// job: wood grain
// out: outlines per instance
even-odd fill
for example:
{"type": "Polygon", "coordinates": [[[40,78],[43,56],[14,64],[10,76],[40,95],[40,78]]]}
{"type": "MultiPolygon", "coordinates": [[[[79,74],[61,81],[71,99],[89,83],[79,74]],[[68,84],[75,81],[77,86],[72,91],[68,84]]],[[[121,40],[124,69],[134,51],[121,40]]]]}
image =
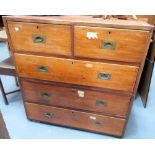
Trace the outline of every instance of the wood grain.
{"type": "Polygon", "coordinates": [[[31,120],[33,120],[86,130],[118,136],[122,136],[124,132],[128,120],[132,105],[143,67],[147,52],[150,43],[153,27],[145,22],[132,20],[106,20],[95,18],[91,16],[10,16],[4,17],[4,21],[6,28],[10,47],[13,52],[13,56],[19,78],[21,82],[21,86],[23,98],[26,103],[24,104],[27,116],[31,120]],[[101,41],[105,41],[104,40],[115,41],[116,45],[115,50],[109,50],[101,49],[101,41]],[[32,41],[32,34],[45,36],[45,40],[44,44],[37,44],[32,41]],[[91,39],[86,39],[86,32],[97,32],[98,38],[97,40],[91,39]],[[109,80],[101,79],[98,78],[99,73],[109,76],[109,80]],[[105,102],[107,106],[99,107],[96,103],[97,100],[105,102]],[[44,114],[53,113],[55,117],[49,118],[44,114]],[[84,92],[84,97],[79,96],[79,91],[84,92]],[[20,32],[15,31],[15,26],[19,27],[20,32]]]}
{"type": "Polygon", "coordinates": [[[66,15],[68,16],[4,16],[3,19],[9,21],[13,21],[28,22],[35,23],[33,22],[44,23],[60,24],[75,25],[96,26],[100,26],[104,27],[129,29],[144,30],[148,30],[148,31],[153,29],[153,26],[149,24],[148,23],[143,21],[129,20],[119,20],[115,19],[109,20],[104,20],[100,18],[101,19],[95,18],[94,18],[91,16],[70,16],[66,15]]]}
{"type": "Polygon", "coordinates": [[[114,115],[112,116],[126,117],[128,108],[130,101],[131,96],[129,95],[124,95],[120,94],[97,91],[93,91],[81,88],[80,87],[76,89],[74,88],[68,88],[59,86],[55,86],[50,83],[45,84],[35,81],[35,84],[33,81],[29,81],[21,80],[21,84],[23,89],[23,94],[26,101],[33,102],[46,105],[59,106],[61,107],[72,108],[80,110],[84,110],[91,111],[95,113],[105,114],[114,115]],[[96,102],[98,102],[103,102],[100,104],[96,102]]]}
{"type": "Polygon", "coordinates": [[[142,59],[144,56],[147,45],[146,43],[148,39],[149,35],[149,31],[139,31],[131,30],[117,29],[98,27],[77,26],[75,26],[75,33],[74,48],[75,56],[81,57],[92,58],[105,59],[112,60],[129,62],[140,63],[142,59]],[[114,41],[116,45],[115,49],[109,50],[111,49],[105,49],[101,48],[101,45],[102,41],[114,41]],[[91,33],[96,33],[98,38],[92,39],[87,38],[87,33],[91,33]]]}
{"type": "Polygon", "coordinates": [[[39,53],[48,53],[55,54],[71,56],[71,41],[70,26],[64,25],[44,24],[33,23],[17,22],[8,22],[8,26],[12,44],[13,50],[14,51],[25,51],[25,50],[34,52],[39,53]],[[38,35],[44,37],[44,42],[42,43],[36,43],[33,41],[33,37],[34,35],[38,35]],[[19,29],[18,31],[16,30],[15,29],[15,28],[19,29]]]}
{"type": "Polygon", "coordinates": [[[28,114],[29,119],[36,120],[49,123],[60,125],[77,128],[83,129],[91,131],[95,131],[97,132],[104,133],[117,136],[121,136],[122,134],[125,123],[125,119],[116,118],[114,117],[110,117],[103,115],[97,115],[92,113],[88,113],[79,111],[71,110],[60,108],[49,106],[40,105],[32,103],[27,103],[26,101],[27,116],[28,114]],[[47,118],[49,117],[45,116],[45,112],[54,116],[51,118],[47,118]]]}
{"type": "Polygon", "coordinates": [[[138,68],[139,67],[132,66],[122,65],[103,63],[95,62],[83,61],[68,59],[59,58],[51,57],[35,56],[31,55],[19,54],[16,53],[14,54],[17,67],[18,76],[23,77],[39,79],[54,81],[68,83],[78,84],[87,86],[91,86],[116,90],[119,90],[132,92],[135,82],[137,76],[138,68]],[[98,78],[98,73],[109,74],[111,76],[110,80],[102,80],[98,78]],[[42,72],[38,71],[38,67],[41,67],[39,66],[43,66],[49,69],[48,70],[47,72],[42,72]]]}

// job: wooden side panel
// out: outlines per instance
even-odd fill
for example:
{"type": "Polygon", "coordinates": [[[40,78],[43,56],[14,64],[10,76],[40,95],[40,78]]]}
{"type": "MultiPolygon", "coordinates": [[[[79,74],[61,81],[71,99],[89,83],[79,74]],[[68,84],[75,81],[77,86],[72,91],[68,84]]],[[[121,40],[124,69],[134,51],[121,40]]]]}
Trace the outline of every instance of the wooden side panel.
{"type": "Polygon", "coordinates": [[[129,62],[140,63],[144,56],[147,48],[147,42],[149,35],[149,31],[128,30],[122,29],[116,29],[108,28],[96,27],[76,26],[75,27],[75,36],[74,43],[75,47],[74,52],[75,50],[75,56],[82,57],[105,59],[112,60],[129,62]],[[113,45],[114,49],[108,49],[110,45],[105,46],[108,48],[104,48],[103,43],[105,43],[109,41],[113,43],[113,45]]]}
{"type": "Polygon", "coordinates": [[[21,80],[21,82],[23,90],[25,100],[28,101],[46,105],[58,106],[62,107],[79,109],[80,110],[85,110],[95,112],[95,113],[108,114],[122,117],[126,117],[129,106],[131,96],[129,95],[124,95],[116,93],[110,93],[106,92],[94,91],[89,90],[80,88],[71,88],[56,86],[52,85],[48,83],[44,84],[42,83],[29,81],[21,80]]]}
{"type": "Polygon", "coordinates": [[[98,115],[90,113],[81,112],[79,111],[71,110],[49,106],[39,105],[32,103],[26,103],[26,105],[27,115],[29,119],[41,121],[60,125],[71,127],[83,129],[91,131],[95,131],[97,132],[109,134],[117,136],[121,136],[122,135],[125,123],[125,120],[123,119],[115,118],[102,115],[98,115]]]}
{"type": "Polygon", "coordinates": [[[133,91],[134,86],[138,71],[138,67],[135,66],[121,65],[104,63],[85,61],[76,60],[59,58],[51,57],[35,56],[31,55],[19,54],[15,53],[15,59],[17,67],[17,71],[20,77],[34,78],[38,79],[54,81],[74,84],[78,84],[82,85],[89,86],[119,90],[131,92],[133,91]]]}
{"type": "Polygon", "coordinates": [[[71,43],[70,26],[64,25],[44,24],[33,23],[17,22],[8,22],[8,26],[12,44],[13,48],[13,51],[29,51],[38,53],[47,53],[70,56],[71,54],[71,43]]]}

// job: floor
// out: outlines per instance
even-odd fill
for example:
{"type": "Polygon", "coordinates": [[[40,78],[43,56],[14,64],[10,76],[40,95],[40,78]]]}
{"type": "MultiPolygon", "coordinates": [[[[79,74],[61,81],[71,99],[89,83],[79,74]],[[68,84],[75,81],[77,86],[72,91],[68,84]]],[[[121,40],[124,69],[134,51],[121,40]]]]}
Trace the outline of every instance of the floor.
{"type": "MultiPolygon", "coordinates": [[[[8,106],[4,105],[4,101],[0,92],[0,109],[2,113],[9,133],[11,138],[16,139],[56,139],[58,138],[65,139],[111,139],[111,138],[115,139],[114,137],[98,134],[72,129],[50,125],[39,123],[29,121],[26,117],[24,108],[22,98],[20,93],[13,94],[9,96],[8,95],[9,104],[8,106]]],[[[155,99],[154,95],[155,89],[155,68],[154,70],[149,95],[147,108],[143,108],[143,106],[141,100],[139,96],[136,97],[131,113],[129,120],[124,137],[122,138],[127,139],[151,139],[155,138],[155,99]]],[[[1,76],[6,91],[10,91],[16,89],[15,82],[14,78],[12,77],[5,76],[1,76]]],[[[8,53],[7,48],[5,43],[0,43],[0,61],[4,59],[8,56],[8,53]]]]}

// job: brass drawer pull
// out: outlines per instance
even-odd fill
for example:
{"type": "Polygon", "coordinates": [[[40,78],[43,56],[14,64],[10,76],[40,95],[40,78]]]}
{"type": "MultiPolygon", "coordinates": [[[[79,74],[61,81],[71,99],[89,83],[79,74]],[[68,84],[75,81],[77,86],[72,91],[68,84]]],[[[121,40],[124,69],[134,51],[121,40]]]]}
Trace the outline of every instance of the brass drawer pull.
{"type": "Polygon", "coordinates": [[[110,80],[111,78],[111,74],[107,73],[98,73],[98,79],[103,80],[110,80]]]}
{"type": "Polygon", "coordinates": [[[45,98],[47,98],[51,97],[51,94],[47,92],[41,92],[40,95],[45,98]]]}
{"type": "Polygon", "coordinates": [[[105,106],[103,107],[107,106],[107,102],[98,100],[96,102],[97,107],[98,106],[105,106]]]}
{"type": "Polygon", "coordinates": [[[32,39],[34,43],[45,43],[45,37],[41,35],[32,35],[32,39]]]}
{"type": "Polygon", "coordinates": [[[104,49],[114,50],[116,47],[116,42],[114,41],[106,40],[102,40],[101,43],[101,48],[104,49]]]}
{"type": "Polygon", "coordinates": [[[54,116],[54,114],[53,113],[45,112],[44,111],[43,115],[48,118],[53,118],[54,116]]]}
{"type": "Polygon", "coordinates": [[[46,66],[38,66],[37,69],[39,72],[48,72],[48,67],[46,66]]]}
{"type": "Polygon", "coordinates": [[[97,126],[103,126],[105,124],[102,122],[98,121],[94,121],[94,124],[97,126]]]}

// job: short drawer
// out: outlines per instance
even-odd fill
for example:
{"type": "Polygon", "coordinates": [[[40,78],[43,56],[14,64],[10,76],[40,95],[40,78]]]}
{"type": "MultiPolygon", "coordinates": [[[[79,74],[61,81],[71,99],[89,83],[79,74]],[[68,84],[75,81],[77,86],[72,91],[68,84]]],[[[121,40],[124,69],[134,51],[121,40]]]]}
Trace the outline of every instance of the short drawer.
{"type": "Polygon", "coordinates": [[[121,136],[122,135],[125,124],[125,119],[116,118],[114,117],[110,117],[103,115],[95,115],[97,114],[83,112],[72,110],[60,108],[49,106],[40,105],[32,103],[26,103],[26,107],[27,115],[29,119],[35,120],[43,122],[51,123],[59,125],[77,128],[86,130],[93,131],[101,133],[104,133],[117,136],[121,136]]]}
{"type": "Polygon", "coordinates": [[[8,26],[11,39],[11,42],[13,47],[13,51],[28,51],[30,52],[55,54],[62,55],[70,56],[71,54],[71,49],[70,26],[65,25],[45,24],[34,23],[16,22],[8,22],[8,26]]]}
{"type": "Polygon", "coordinates": [[[98,27],[78,26],[75,26],[75,31],[74,48],[75,56],[82,57],[94,58],[99,59],[103,59],[120,61],[131,62],[140,63],[143,58],[147,49],[148,45],[148,38],[150,35],[148,31],[133,30],[121,29],[108,28],[98,27]]]}
{"type": "Polygon", "coordinates": [[[21,80],[21,81],[23,92],[24,97],[26,101],[33,102],[40,104],[56,106],[69,108],[83,110],[90,111],[103,114],[107,114],[116,116],[125,117],[127,115],[131,97],[132,96],[123,94],[117,93],[111,93],[103,91],[95,91],[87,89],[79,88],[72,88],[61,86],[56,86],[56,85],[45,82],[37,81],[25,80],[21,80]]]}
{"type": "Polygon", "coordinates": [[[17,71],[20,77],[34,78],[38,79],[47,80],[66,83],[82,85],[89,86],[119,90],[132,92],[134,87],[138,71],[138,67],[134,66],[123,65],[104,63],[92,62],[88,61],[84,61],[69,59],[58,58],[52,57],[37,56],[31,55],[19,54],[15,53],[15,59],[16,63],[17,71]]]}

